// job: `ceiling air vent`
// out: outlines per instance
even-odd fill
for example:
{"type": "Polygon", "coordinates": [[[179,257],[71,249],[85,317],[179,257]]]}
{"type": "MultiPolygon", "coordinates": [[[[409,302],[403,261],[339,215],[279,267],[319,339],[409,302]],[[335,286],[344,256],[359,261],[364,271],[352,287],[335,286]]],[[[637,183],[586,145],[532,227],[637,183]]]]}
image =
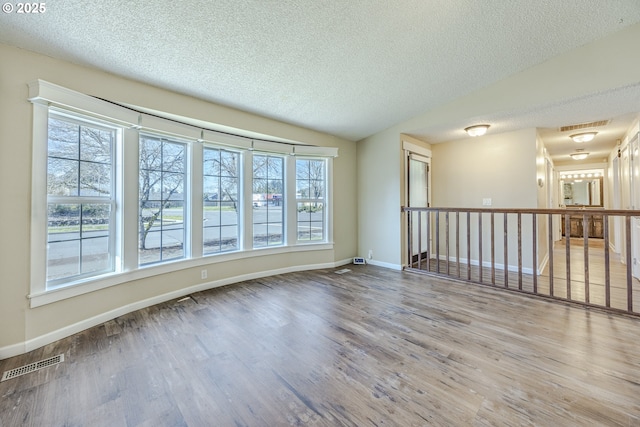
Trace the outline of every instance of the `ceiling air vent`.
{"type": "Polygon", "coordinates": [[[596,127],[605,126],[609,124],[611,120],[603,120],[599,121],[596,121],[588,123],[578,124],[574,125],[562,126],[560,129],[561,132],[578,130],[583,129],[596,127]]]}

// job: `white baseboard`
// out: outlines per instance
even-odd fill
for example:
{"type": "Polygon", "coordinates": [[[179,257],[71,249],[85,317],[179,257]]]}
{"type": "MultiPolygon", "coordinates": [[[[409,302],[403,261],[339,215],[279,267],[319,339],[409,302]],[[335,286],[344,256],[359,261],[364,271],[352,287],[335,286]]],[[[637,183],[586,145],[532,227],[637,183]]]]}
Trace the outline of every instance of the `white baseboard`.
{"type": "MultiPolygon", "coordinates": [[[[522,273],[527,274],[533,274],[533,268],[527,267],[522,267],[522,273]]],[[[518,265],[508,265],[507,267],[509,272],[518,272],[518,265]]],[[[505,268],[504,264],[500,263],[495,263],[494,265],[497,270],[504,270],[505,268]]],[[[485,268],[491,268],[492,266],[491,261],[483,261],[482,265],[485,268]]],[[[470,264],[474,266],[479,266],[479,259],[471,259],[470,264]]],[[[467,258],[461,258],[457,261],[461,264],[467,264],[467,258]]],[[[449,259],[450,262],[456,262],[457,258],[450,256],[449,259]]],[[[447,259],[445,255],[440,255],[440,260],[445,261],[447,259]]]]}
{"type": "Polygon", "coordinates": [[[351,258],[330,263],[300,265],[266,271],[256,272],[198,284],[129,304],[92,317],[20,343],[14,344],[0,348],[0,360],[26,353],[46,345],[128,313],[198,292],[223,286],[254,279],[294,272],[338,267],[353,262],[351,258]]]}
{"type": "Polygon", "coordinates": [[[3,347],[0,347],[0,360],[1,360],[18,355],[23,354],[27,352],[26,347],[26,343],[22,342],[22,343],[15,344],[3,347]]]}
{"type": "Polygon", "coordinates": [[[338,267],[353,263],[353,258],[349,258],[345,259],[338,261],[335,262],[333,268],[338,267]]]}
{"type": "Polygon", "coordinates": [[[549,255],[550,254],[546,253],[542,260],[538,269],[538,275],[542,274],[542,270],[543,272],[549,260],[549,255]]]}
{"type": "Polygon", "coordinates": [[[365,261],[367,262],[365,263],[385,268],[396,270],[402,270],[402,265],[378,261],[371,259],[370,261],[369,259],[365,261]]]}

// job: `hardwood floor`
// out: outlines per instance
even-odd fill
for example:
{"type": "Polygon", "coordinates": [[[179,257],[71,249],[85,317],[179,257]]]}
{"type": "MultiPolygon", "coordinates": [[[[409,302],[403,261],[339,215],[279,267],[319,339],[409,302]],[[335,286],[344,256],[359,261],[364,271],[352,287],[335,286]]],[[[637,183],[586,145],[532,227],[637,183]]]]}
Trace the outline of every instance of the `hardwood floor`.
{"type": "MultiPolygon", "coordinates": [[[[586,303],[606,307],[606,296],[605,285],[606,281],[604,243],[602,239],[589,239],[588,254],[588,263],[589,269],[588,286],[585,285],[585,268],[584,243],[582,238],[571,238],[569,262],[570,274],[570,299],[575,302],[586,303]]],[[[566,243],[564,239],[555,242],[553,252],[553,292],[551,292],[549,262],[537,278],[537,294],[567,299],[568,292],[567,283],[567,268],[566,243]]],[[[627,282],[626,277],[626,265],[622,263],[620,254],[610,253],[609,271],[610,289],[609,307],[628,312],[627,282]]],[[[471,266],[471,280],[499,287],[505,287],[505,271],[497,267],[493,273],[490,267],[482,267],[482,277],[478,266],[471,266]]],[[[450,277],[467,279],[467,265],[463,262],[459,264],[451,260],[448,264],[450,277]]],[[[640,314],[640,280],[632,278],[632,312],[640,314]]],[[[534,293],[533,274],[522,273],[521,290],[534,293]]],[[[506,280],[508,288],[517,289],[521,285],[517,271],[510,271],[506,280]]],[[[428,260],[422,260],[420,266],[414,263],[415,268],[436,272],[438,267],[436,259],[428,260]]],[[[439,263],[439,274],[447,275],[447,262],[442,259],[439,263]]]]}
{"type": "Polygon", "coordinates": [[[333,269],[276,276],[201,292],[182,302],[173,301],[128,314],[30,353],[0,362],[0,372],[63,353],[65,362],[0,383],[0,426],[276,426],[299,425],[328,426],[476,426],[521,425],[551,426],[640,425],[640,320],[437,278],[367,266],[347,266],[352,271],[338,275],[333,269]]]}

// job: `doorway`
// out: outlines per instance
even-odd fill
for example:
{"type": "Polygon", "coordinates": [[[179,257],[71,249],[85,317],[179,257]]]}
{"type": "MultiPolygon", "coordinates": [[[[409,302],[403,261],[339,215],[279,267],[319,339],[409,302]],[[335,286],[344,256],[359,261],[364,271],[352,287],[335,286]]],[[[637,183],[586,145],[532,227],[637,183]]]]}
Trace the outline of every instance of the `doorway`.
{"type": "MultiPolygon", "coordinates": [[[[407,205],[410,207],[430,207],[431,194],[430,190],[431,174],[431,158],[416,153],[408,152],[407,161],[407,205]]],[[[414,258],[420,257],[420,259],[428,258],[430,250],[431,240],[428,232],[429,228],[428,224],[430,216],[424,212],[411,212],[410,223],[414,225],[411,229],[411,253],[414,254],[414,258]]],[[[409,265],[418,260],[416,259],[408,260],[409,265]]]]}

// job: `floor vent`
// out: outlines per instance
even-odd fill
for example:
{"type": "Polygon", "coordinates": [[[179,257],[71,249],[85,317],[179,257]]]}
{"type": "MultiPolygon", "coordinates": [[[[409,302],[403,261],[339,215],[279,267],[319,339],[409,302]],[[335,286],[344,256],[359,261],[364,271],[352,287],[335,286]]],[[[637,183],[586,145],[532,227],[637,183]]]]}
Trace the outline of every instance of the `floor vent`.
{"type": "Polygon", "coordinates": [[[17,377],[54,365],[58,364],[64,361],[64,353],[56,356],[43,360],[36,362],[4,372],[0,381],[1,382],[17,377]]]}
{"type": "Polygon", "coordinates": [[[336,274],[344,274],[351,271],[350,269],[345,269],[347,268],[335,271],[336,274]]]}

